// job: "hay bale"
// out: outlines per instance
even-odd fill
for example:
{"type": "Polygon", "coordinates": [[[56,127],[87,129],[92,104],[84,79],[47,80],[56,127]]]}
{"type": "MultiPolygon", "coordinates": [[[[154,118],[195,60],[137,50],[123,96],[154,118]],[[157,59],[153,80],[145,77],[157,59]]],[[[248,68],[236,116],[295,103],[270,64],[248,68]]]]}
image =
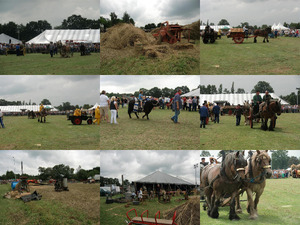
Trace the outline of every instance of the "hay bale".
{"type": "Polygon", "coordinates": [[[135,46],[135,43],[143,44],[144,45],[148,45],[154,43],[155,41],[154,37],[150,34],[148,34],[139,28],[136,27],[131,24],[124,23],[120,23],[108,29],[107,32],[101,35],[101,45],[107,47],[115,49],[121,49],[125,48],[129,46],[135,46]]]}
{"type": "MultiPolygon", "coordinates": [[[[200,38],[200,20],[197,21],[191,24],[185,25],[184,28],[188,28],[191,29],[190,32],[190,39],[197,40],[201,39],[200,38]]],[[[185,38],[188,38],[189,31],[187,30],[186,30],[182,32],[184,33],[183,34],[185,38]]]]}
{"type": "Polygon", "coordinates": [[[190,225],[200,224],[200,198],[198,197],[194,197],[196,198],[192,198],[182,205],[176,207],[176,208],[169,210],[165,213],[164,212],[164,217],[167,219],[172,219],[172,217],[173,217],[175,210],[177,215],[175,221],[177,224],[181,224],[190,225]]]}
{"type": "Polygon", "coordinates": [[[194,45],[192,44],[181,44],[177,43],[172,45],[171,44],[171,48],[173,48],[175,50],[189,49],[193,49],[194,47],[194,45]]]}

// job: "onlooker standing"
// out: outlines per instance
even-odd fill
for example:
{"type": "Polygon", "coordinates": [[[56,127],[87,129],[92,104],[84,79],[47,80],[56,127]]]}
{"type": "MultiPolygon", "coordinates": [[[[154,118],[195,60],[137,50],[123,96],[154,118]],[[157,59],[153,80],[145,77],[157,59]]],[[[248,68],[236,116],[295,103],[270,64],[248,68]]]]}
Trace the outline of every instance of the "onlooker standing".
{"type": "Polygon", "coordinates": [[[114,121],[115,124],[118,124],[116,120],[117,116],[118,104],[116,100],[116,98],[114,95],[111,99],[110,105],[111,117],[111,125],[114,121]]]}
{"type": "Polygon", "coordinates": [[[241,107],[239,103],[234,112],[234,115],[236,115],[236,126],[239,126],[240,124],[241,116],[243,112],[242,108],[241,107]]]}
{"type": "Polygon", "coordinates": [[[206,123],[206,119],[209,115],[208,110],[206,106],[206,103],[203,103],[203,105],[200,109],[200,119],[201,121],[200,128],[203,128],[201,127],[205,128],[206,123]]]}
{"type": "Polygon", "coordinates": [[[195,111],[196,113],[197,109],[197,98],[195,95],[192,101],[192,111],[195,111]]]}
{"type": "Polygon", "coordinates": [[[3,129],[4,128],[5,128],[3,121],[3,114],[0,108],[0,123],[3,129]]]}
{"type": "Polygon", "coordinates": [[[178,123],[178,117],[180,113],[180,109],[182,109],[182,103],[180,95],[182,94],[182,90],[180,88],[177,93],[175,95],[173,101],[173,108],[175,112],[175,114],[171,119],[174,123],[178,123]]]}
{"type": "Polygon", "coordinates": [[[108,124],[109,122],[108,115],[108,111],[109,99],[106,95],[106,92],[103,90],[100,95],[100,114],[101,116],[100,121],[102,117],[105,117],[108,124]]]}
{"type": "Polygon", "coordinates": [[[218,104],[213,107],[213,112],[215,116],[214,124],[215,123],[217,123],[215,122],[219,123],[219,119],[220,107],[218,103],[216,103],[218,104]]]}
{"type": "Polygon", "coordinates": [[[192,97],[188,97],[190,98],[187,100],[189,107],[189,111],[191,111],[192,107],[192,102],[193,104],[192,97]]]}
{"type": "Polygon", "coordinates": [[[50,42],[49,48],[51,57],[53,57],[54,51],[54,47],[53,42],[50,42]]]}
{"type": "Polygon", "coordinates": [[[100,125],[100,106],[96,106],[98,107],[95,109],[95,120],[93,122],[94,124],[98,123],[96,124],[100,125]]]}

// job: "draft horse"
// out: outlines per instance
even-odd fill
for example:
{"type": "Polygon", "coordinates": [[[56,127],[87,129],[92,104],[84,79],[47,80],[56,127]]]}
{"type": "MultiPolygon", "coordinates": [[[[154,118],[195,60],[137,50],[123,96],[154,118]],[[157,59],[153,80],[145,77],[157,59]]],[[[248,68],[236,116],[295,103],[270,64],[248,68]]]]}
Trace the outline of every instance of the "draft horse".
{"type": "Polygon", "coordinates": [[[46,123],[46,119],[47,113],[45,108],[43,108],[41,112],[37,112],[36,114],[38,119],[38,123],[39,122],[43,123],[43,119],[44,119],[44,123],[46,123]]]}
{"type": "Polygon", "coordinates": [[[266,39],[268,43],[269,42],[268,37],[269,33],[272,33],[271,28],[272,27],[268,27],[263,30],[259,29],[256,29],[254,32],[254,43],[257,43],[257,39],[255,38],[259,37],[257,36],[264,37],[263,42],[264,42],[264,44],[266,39]]]}
{"type": "MultiPolygon", "coordinates": [[[[264,190],[266,183],[266,178],[270,178],[272,176],[271,163],[271,159],[268,154],[268,150],[262,151],[257,150],[254,154],[250,151],[250,157],[249,162],[246,168],[246,177],[242,190],[246,190],[247,196],[247,210],[250,215],[250,219],[256,219],[258,216],[257,211],[257,207],[260,197],[264,190]],[[253,199],[253,193],[256,194],[254,202],[253,199]]],[[[239,194],[237,197],[237,211],[241,211],[241,208],[239,198],[239,194]]]]}
{"type": "Polygon", "coordinates": [[[262,120],[261,125],[261,129],[265,130],[266,131],[269,127],[269,131],[274,131],[276,120],[277,119],[276,114],[279,116],[280,114],[281,116],[281,101],[275,100],[277,101],[272,101],[269,103],[269,107],[266,103],[262,109],[262,111],[260,114],[260,116],[262,120]],[[270,119],[270,125],[268,128],[268,119],[270,119]]]}
{"type": "Polygon", "coordinates": [[[213,218],[218,218],[219,214],[218,209],[220,205],[221,199],[227,195],[231,195],[230,208],[229,220],[238,220],[240,219],[235,210],[235,199],[242,184],[243,179],[245,179],[245,167],[247,166],[247,162],[244,158],[244,150],[241,154],[238,150],[238,152],[228,153],[224,158],[223,156],[222,164],[210,165],[206,166],[203,170],[200,177],[201,181],[200,187],[204,188],[205,198],[207,206],[207,215],[213,218]]]}

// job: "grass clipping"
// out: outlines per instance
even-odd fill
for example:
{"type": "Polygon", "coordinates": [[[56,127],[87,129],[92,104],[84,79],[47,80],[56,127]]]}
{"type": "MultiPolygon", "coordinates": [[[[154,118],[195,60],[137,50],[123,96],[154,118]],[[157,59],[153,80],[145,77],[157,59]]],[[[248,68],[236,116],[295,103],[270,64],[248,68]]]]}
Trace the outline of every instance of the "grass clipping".
{"type": "MultiPolygon", "coordinates": [[[[197,21],[191,24],[185,25],[184,28],[188,28],[191,29],[190,32],[190,39],[197,40],[201,39],[200,38],[200,20],[197,21]]],[[[188,32],[190,31],[185,30],[184,29],[183,34],[187,39],[188,37],[188,32]]]]}
{"type": "Polygon", "coordinates": [[[147,45],[155,43],[155,39],[152,35],[148,34],[139,28],[136,27],[131,24],[124,23],[120,23],[108,29],[108,31],[101,36],[101,45],[107,47],[115,49],[122,49],[127,47],[128,46],[134,46],[136,42],[137,43],[142,43],[140,44],[147,45]]]}
{"type": "Polygon", "coordinates": [[[176,216],[175,223],[179,224],[192,225],[200,224],[200,198],[198,197],[193,197],[195,198],[190,198],[187,202],[182,205],[178,206],[175,208],[170,210],[165,213],[164,212],[164,217],[171,220],[173,216],[175,211],[176,211],[176,216]]]}

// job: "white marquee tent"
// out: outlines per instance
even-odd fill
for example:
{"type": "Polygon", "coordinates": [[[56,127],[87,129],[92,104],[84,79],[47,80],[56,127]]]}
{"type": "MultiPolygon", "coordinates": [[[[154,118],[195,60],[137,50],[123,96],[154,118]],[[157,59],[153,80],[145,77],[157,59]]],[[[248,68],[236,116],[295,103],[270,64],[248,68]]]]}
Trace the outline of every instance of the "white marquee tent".
{"type": "Polygon", "coordinates": [[[285,27],[280,23],[279,22],[277,26],[275,23],[274,23],[271,28],[273,29],[271,30],[289,30],[289,28],[285,27]]]}
{"type": "MultiPolygon", "coordinates": [[[[25,111],[30,110],[31,112],[31,110],[35,112],[39,111],[39,105],[11,105],[9,106],[0,106],[1,111],[4,112],[21,112],[25,110],[25,111]]],[[[50,109],[51,112],[59,111],[51,105],[44,105],[45,109],[50,109]]]]}
{"type": "Polygon", "coordinates": [[[96,104],[92,107],[88,109],[91,110],[95,109],[99,106],[101,106],[97,103],[94,103],[96,104]]]}
{"type": "MultiPolygon", "coordinates": [[[[216,31],[220,30],[218,29],[225,30],[230,30],[231,28],[231,26],[229,25],[218,25],[214,26],[209,26],[216,31]]],[[[200,30],[204,30],[206,26],[200,26],[200,30]]]]}
{"type": "Polygon", "coordinates": [[[72,41],[78,43],[84,42],[87,43],[100,43],[100,29],[86,29],[82,30],[46,30],[34,38],[25,43],[32,44],[48,44],[51,42],[56,43],[54,42],[60,41],[64,42],[68,41],[72,41]]]}
{"type": "Polygon", "coordinates": [[[199,96],[200,94],[200,88],[197,89],[192,91],[188,93],[186,93],[180,96],[183,97],[190,97],[199,96]]]}
{"type": "Polygon", "coordinates": [[[10,44],[9,43],[11,40],[11,44],[19,44],[23,43],[21,41],[10,36],[3,33],[1,34],[0,35],[0,43],[10,44]]]}
{"type": "MultiPolygon", "coordinates": [[[[226,101],[230,103],[232,105],[239,105],[237,104],[243,105],[245,100],[251,102],[255,93],[249,93],[247,94],[200,94],[200,99],[201,105],[206,100],[207,102],[214,103],[214,101],[226,101]]],[[[274,93],[270,93],[273,99],[277,99],[281,100],[281,104],[284,105],[289,105],[289,103],[280,98],[274,93]]],[[[264,95],[264,93],[260,93],[261,97],[265,96],[264,95]]]]}

